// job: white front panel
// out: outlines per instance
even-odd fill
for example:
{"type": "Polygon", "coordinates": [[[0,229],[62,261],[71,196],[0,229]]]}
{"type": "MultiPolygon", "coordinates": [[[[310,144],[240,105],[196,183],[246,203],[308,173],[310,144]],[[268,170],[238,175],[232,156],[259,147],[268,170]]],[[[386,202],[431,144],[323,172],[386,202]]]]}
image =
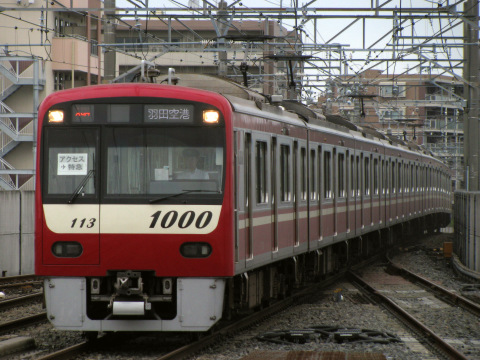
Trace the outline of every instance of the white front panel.
{"type": "Polygon", "coordinates": [[[223,307],[225,285],[226,279],[204,278],[180,278],[177,290],[177,317],[171,320],[91,320],[86,315],[86,295],[85,278],[73,278],[46,278],[44,289],[47,302],[47,310],[48,318],[56,328],[67,330],[94,331],[206,331],[221,319],[223,307]]]}
{"type": "Polygon", "coordinates": [[[85,312],[84,306],[86,278],[76,278],[66,277],[64,278],[47,278],[44,282],[44,289],[46,301],[48,318],[55,327],[66,329],[73,327],[78,327],[82,326],[85,312]]]}
{"type": "Polygon", "coordinates": [[[98,214],[99,205],[55,204],[44,205],[45,218],[48,228],[55,233],[82,234],[93,233],[126,234],[207,234],[211,232],[217,227],[221,210],[221,205],[159,205],[155,204],[149,205],[100,205],[100,218],[98,214]]]}
{"type": "Polygon", "coordinates": [[[178,280],[177,284],[179,297],[180,308],[179,314],[182,327],[201,327],[210,324],[212,325],[221,318],[223,307],[223,298],[224,294],[225,280],[221,279],[215,279],[183,278],[178,280]]]}

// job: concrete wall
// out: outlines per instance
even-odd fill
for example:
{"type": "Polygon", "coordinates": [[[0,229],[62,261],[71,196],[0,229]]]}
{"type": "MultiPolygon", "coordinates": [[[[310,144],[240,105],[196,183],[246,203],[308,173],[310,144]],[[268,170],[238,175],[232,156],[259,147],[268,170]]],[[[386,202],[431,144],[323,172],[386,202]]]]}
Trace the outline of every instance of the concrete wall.
{"type": "Polygon", "coordinates": [[[480,272],[480,192],[476,191],[455,191],[454,214],[454,227],[455,231],[454,242],[454,251],[459,258],[463,265],[473,271],[480,272]]]}
{"type": "Polygon", "coordinates": [[[34,191],[0,191],[0,277],[6,270],[6,276],[12,276],[22,274],[34,274],[34,191]]]}

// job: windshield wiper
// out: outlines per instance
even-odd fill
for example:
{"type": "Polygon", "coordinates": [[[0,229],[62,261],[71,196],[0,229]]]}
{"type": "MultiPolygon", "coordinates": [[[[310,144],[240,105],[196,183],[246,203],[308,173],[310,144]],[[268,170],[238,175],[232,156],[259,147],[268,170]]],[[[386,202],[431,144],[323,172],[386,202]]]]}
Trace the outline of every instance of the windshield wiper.
{"type": "Polygon", "coordinates": [[[95,170],[92,169],[87,173],[78,186],[74,191],[71,197],[68,202],[68,204],[72,204],[79,195],[81,193],[90,177],[94,174],[95,170]]]}
{"type": "Polygon", "coordinates": [[[181,195],[193,192],[205,192],[216,193],[220,193],[220,191],[216,190],[210,190],[198,189],[194,189],[192,190],[182,190],[182,192],[177,193],[168,195],[161,197],[149,200],[150,205],[151,204],[163,200],[181,195]]]}

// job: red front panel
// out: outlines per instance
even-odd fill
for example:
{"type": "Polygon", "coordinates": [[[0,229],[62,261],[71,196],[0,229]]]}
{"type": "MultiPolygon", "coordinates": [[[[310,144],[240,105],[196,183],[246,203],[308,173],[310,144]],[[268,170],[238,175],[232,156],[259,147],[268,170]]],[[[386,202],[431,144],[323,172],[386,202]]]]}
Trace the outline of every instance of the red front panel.
{"type": "MultiPolygon", "coordinates": [[[[114,96],[135,97],[176,97],[182,101],[210,102],[222,112],[225,122],[226,139],[224,184],[223,199],[222,203],[217,205],[178,205],[172,210],[168,210],[168,204],[86,204],[79,200],[74,204],[69,204],[65,201],[43,204],[42,193],[42,176],[37,176],[35,241],[36,271],[37,275],[76,276],[105,276],[108,270],[154,270],[157,276],[232,276],[234,271],[234,252],[232,179],[233,161],[232,147],[231,108],[226,99],[217,94],[202,92],[184,88],[153,85],[125,85],[84,88],[53,94],[43,102],[39,112],[39,124],[38,141],[40,149],[36,167],[41,170],[43,151],[42,123],[48,109],[54,107],[56,103],[86,99],[110,98],[114,96]],[[186,258],[180,254],[180,246],[185,242],[208,243],[212,249],[211,255],[205,258],[186,258]],[[83,248],[82,255],[73,258],[53,256],[52,245],[56,242],[73,242],[79,242],[83,248]],[[194,206],[203,207],[209,212],[211,207],[215,207],[211,228],[199,229],[203,227],[203,223],[199,223],[195,231],[195,222],[202,212],[194,206]],[[166,213],[178,213],[178,218],[171,217],[163,223],[152,224],[159,209],[166,213]],[[190,211],[182,220],[181,215],[190,211]],[[169,231],[169,227],[177,229],[177,231],[169,231]]],[[[97,171],[98,177],[104,176],[104,172],[97,171]]]]}

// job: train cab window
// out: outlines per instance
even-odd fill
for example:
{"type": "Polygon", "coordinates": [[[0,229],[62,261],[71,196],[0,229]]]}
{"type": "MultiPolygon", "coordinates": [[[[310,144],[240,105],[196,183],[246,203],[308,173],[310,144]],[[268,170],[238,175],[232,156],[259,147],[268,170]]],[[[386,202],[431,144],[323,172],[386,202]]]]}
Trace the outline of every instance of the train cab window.
{"type": "Polygon", "coordinates": [[[325,199],[332,198],[332,191],[331,170],[332,166],[331,159],[331,152],[327,151],[324,152],[323,165],[323,179],[324,191],[324,195],[325,199]]]}
{"type": "Polygon", "coordinates": [[[97,187],[95,182],[98,178],[95,173],[98,168],[97,160],[98,162],[99,131],[96,129],[77,128],[73,129],[64,128],[60,129],[50,128],[45,128],[45,139],[44,162],[42,169],[45,169],[44,178],[44,194],[47,196],[54,196],[59,195],[65,197],[74,196],[78,188],[78,195],[87,200],[92,198],[97,192],[97,187]]]}
{"type": "Polygon", "coordinates": [[[116,198],[120,195],[127,198],[142,197],[147,197],[152,201],[182,201],[187,197],[193,198],[219,196],[223,191],[224,156],[222,134],[221,129],[168,127],[164,128],[153,127],[149,128],[111,127],[105,129],[105,155],[103,163],[105,164],[105,195],[109,200],[116,198]]]}
{"type": "Polygon", "coordinates": [[[256,175],[256,200],[258,204],[262,203],[266,203],[268,201],[267,184],[267,143],[262,141],[257,141],[255,149],[256,175]]]}
{"type": "Polygon", "coordinates": [[[281,201],[287,202],[291,200],[290,176],[291,171],[290,170],[290,147],[287,145],[281,145],[280,148],[280,189],[281,201]]]}
{"type": "Polygon", "coordinates": [[[338,181],[337,179],[338,185],[338,196],[341,197],[345,197],[346,193],[345,184],[345,155],[339,152],[338,157],[338,170],[337,168],[338,174],[338,181]]]}

